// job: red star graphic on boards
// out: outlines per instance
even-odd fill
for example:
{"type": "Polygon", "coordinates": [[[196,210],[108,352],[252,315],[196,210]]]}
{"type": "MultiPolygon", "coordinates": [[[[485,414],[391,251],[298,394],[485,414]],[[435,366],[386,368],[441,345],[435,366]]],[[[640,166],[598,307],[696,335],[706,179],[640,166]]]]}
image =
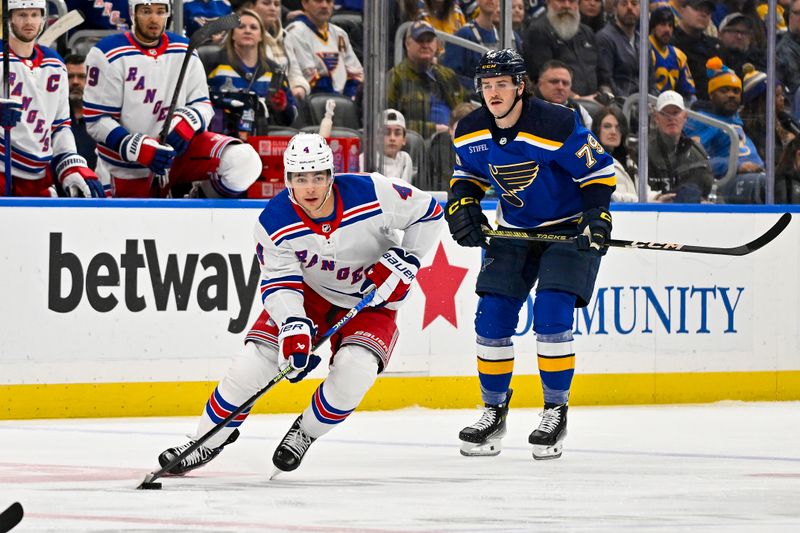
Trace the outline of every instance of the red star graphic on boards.
{"type": "Polygon", "coordinates": [[[455,301],[455,296],[469,269],[452,265],[449,263],[442,243],[440,242],[431,265],[419,270],[416,279],[425,297],[425,302],[422,328],[423,330],[434,320],[440,316],[457,328],[457,321],[455,301]]]}

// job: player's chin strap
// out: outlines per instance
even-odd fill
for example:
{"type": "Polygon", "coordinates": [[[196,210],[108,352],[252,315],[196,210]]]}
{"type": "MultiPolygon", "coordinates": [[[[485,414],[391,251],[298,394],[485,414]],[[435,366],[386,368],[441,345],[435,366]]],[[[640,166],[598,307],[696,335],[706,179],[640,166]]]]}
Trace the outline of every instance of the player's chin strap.
{"type": "MultiPolygon", "coordinates": [[[[522,95],[521,93],[517,93],[513,103],[512,104],[507,112],[500,116],[493,115],[495,119],[496,120],[500,120],[504,118],[510,114],[513,110],[517,104],[518,102],[522,100],[522,95]]],[[[485,106],[485,101],[484,104],[485,106]]]]}

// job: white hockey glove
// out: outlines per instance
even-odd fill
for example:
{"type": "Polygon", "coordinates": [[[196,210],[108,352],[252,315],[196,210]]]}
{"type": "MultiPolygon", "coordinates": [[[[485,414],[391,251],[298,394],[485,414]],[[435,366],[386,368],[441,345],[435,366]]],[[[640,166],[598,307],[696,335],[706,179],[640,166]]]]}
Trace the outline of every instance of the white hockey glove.
{"type": "Polygon", "coordinates": [[[393,247],[383,254],[381,258],[367,273],[360,292],[364,294],[375,286],[375,295],[369,305],[375,307],[402,301],[406,296],[416,275],[420,265],[419,260],[413,255],[400,248],[393,247]]]}
{"type": "Polygon", "coordinates": [[[317,329],[311,320],[305,317],[289,317],[280,328],[278,337],[279,349],[279,365],[281,369],[285,368],[284,361],[294,369],[287,376],[288,381],[295,383],[300,381],[310,373],[320,363],[321,358],[311,352],[313,338],[317,329]]]}
{"type": "Polygon", "coordinates": [[[196,134],[204,129],[205,125],[201,116],[197,111],[190,107],[180,107],[176,109],[170,124],[169,132],[166,139],[166,143],[174,148],[177,156],[179,156],[187,150],[191,141],[196,134]]]}
{"type": "Polygon", "coordinates": [[[104,198],[105,194],[102,186],[96,174],[87,166],[87,162],[83,157],[76,154],[72,154],[62,158],[56,166],[56,172],[63,189],[67,195],[71,197],[98,198],[104,198]]]}

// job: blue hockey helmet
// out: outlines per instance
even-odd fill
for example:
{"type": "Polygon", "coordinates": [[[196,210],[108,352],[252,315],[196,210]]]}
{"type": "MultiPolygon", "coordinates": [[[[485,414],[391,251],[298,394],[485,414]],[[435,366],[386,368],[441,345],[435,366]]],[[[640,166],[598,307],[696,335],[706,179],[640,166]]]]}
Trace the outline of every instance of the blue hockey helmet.
{"type": "Polygon", "coordinates": [[[481,57],[480,61],[475,70],[474,81],[476,92],[480,92],[480,79],[485,78],[503,76],[507,75],[512,77],[513,82],[517,85],[522,81],[527,72],[525,61],[519,53],[514,49],[506,48],[508,49],[492,50],[488,51],[481,57]]]}

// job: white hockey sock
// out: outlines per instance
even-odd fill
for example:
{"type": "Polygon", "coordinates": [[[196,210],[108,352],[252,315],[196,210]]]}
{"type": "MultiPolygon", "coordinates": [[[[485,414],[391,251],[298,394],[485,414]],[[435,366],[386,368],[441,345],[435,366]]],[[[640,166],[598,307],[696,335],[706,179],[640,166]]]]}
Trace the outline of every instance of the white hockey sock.
{"type": "Polygon", "coordinates": [[[310,405],[303,413],[302,429],[313,438],[319,438],[345,419],[356,408],[376,379],[378,371],[378,360],[374,353],[360,346],[354,345],[344,345],[336,354],[328,376],[315,392],[310,405]]]}
{"type": "MultiPolygon", "coordinates": [[[[197,439],[220,422],[271,380],[279,372],[277,364],[277,353],[274,349],[258,343],[250,342],[245,344],[241,355],[235,359],[231,367],[224,378],[220,381],[205,406],[194,438],[197,439]]],[[[249,408],[206,442],[205,446],[215,448],[225,442],[232,431],[242,423],[249,412],[249,408]]]]}

